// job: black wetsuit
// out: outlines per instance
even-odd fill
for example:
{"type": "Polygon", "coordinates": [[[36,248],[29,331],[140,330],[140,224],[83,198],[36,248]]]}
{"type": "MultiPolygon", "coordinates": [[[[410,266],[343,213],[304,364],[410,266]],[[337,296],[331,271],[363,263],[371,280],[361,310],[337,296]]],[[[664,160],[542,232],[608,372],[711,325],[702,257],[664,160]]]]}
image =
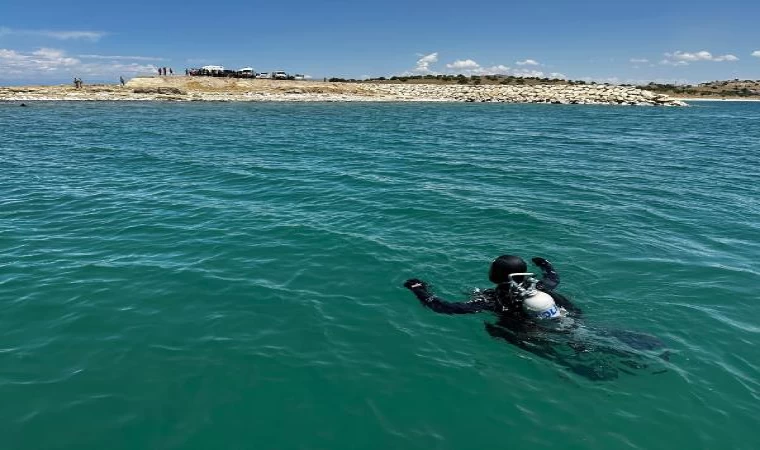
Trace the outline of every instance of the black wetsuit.
{"type": "MultiPolygon", "coordinates": [[[[403,285],[411,290],[424,306],[438,313],[445,314],[469,314],[489,311],[499,315],[496,323],[485,323],[485,329],[493,337],[502,339],[522,349],[547,359],[555,361],[573,372],[593,380],[607,380],[617,378],[619,372],[627,372],[631,369],[639,369],[648,367],[633,354],[627,351],[594,344],[592,349],[582,340],[573,339],[570,335],[580,322],[576,320],[581,318],[583,312],[566,297],[553,291],[559,284],[559,276],[550,263],[543,258],[533,258],[533,262],[543,271],[543,277],[536,288],[552,297],[557,306],[564,308],[575,321],[575,325],[568,328],[550,329],[541,326],[524,312],[519,300],[510,295],[509,283],[498,284],[496,288],[476,292],[471,300],[464,302],[449,302],[441,299],[432,293],[423,281],[416,279],[407,280],[403,285]],[[587,356],[593,353],[615,357],[618,361],[614,363],[607,361],[587,361],[574,357],[581,354],[587,356]],[[564,334],[569,335],[562,346],[557,346],[557,341],[547,339],[547,333],[551,335],[564,334]],[[572,349],[570,356],[561,348],[572,349]]],[[[662,347],[662,342],[654,337],[634,332],[600,329],[595,331],[598,336],[611,336],[635,349],[651,350],[662,347]]],[[[661,356],[667,360],[667,352],[661,356]]]]}
{"type": "MultiPolygon", "coordinates": [[[[471,300],[464,302],[449,302],[441,299],[430,292],[425,285],[411,290],[424,306],[438,313],[447,314],[467,314],[488,311],[493,312],[501,316],[517,319],[528,319],[520,307],[519,302],[511,297],[508,285],[502,284],[493,289],[476,292],[471,300]]],[[[557,305],[564,308],[569,312],[580,315],[582,311],[563,295],[538,288],[551,296],[557,305]]]]}
{"type": "MultiPolygon", "coordinates": [[[[476,292],[472,299],[466,302],[449,302],[441,299],[430,292],[426,284],[419,280],[413,279],[406,282],[405,286],[411,290],[423,305],[438,313],[447,314],[466,314],[490,311],[497,314],[503,319],[508,319],[523,322],[532,321],[524,313],[518,300],[511,295],[508,283],[499,284],[496,288],[476,292]]],[[[558,306],[562,307],[572,314],[581,315],[581,310],[570,302],[566,297],[553,291],[558,285],[560,281],[559,276],[549,261],[542,258],[533,258],[533,262],[542,269],[543,279],[537,284],[536,288],[550,295],[558,306]]]]}

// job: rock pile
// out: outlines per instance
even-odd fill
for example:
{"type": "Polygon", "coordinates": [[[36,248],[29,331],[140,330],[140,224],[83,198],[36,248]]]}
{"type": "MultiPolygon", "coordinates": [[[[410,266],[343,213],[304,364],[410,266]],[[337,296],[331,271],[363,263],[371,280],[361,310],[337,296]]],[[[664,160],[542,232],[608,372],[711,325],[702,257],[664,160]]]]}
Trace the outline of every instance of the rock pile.
{"type": "Polygon", "coordinates": [[[372,92],[386,97],[396,97],[400,100],[419,100],[473,102],[530,103],[639,105],[644,106],[656,105],[667,106],[687,106],[684,102],[662,95],[632,87],[599,85],[565,85],[499,86],[423,85],[376,84],[363,86],[372,92]]]}
{"type": "Polygon", "coordinates": [[[334,83],[301,81],[250,80],[179,76],[175,77],[140,77],[132,79],[123,87],[116,85],[86,85],[81,90],[68,86],[37,86],[0,88],[0,101],[54,100],[149,101],[155,100],[176,101],[287,101],[303,102],[318,101],[343,102],[374,101],[534,103],[686,106],[686,103],[673,98],[632,87],[599,85],[486,85],[480,86],[462,85],[405,84],[353,83],[334,83]]]}
{"type": "Polygon", "coordinates": [[[176,87],[145,87],[143,88],[137,88],[133,90],[134,93],[139,94],[166,94],[185,95],[188,93],[176,87]]]}

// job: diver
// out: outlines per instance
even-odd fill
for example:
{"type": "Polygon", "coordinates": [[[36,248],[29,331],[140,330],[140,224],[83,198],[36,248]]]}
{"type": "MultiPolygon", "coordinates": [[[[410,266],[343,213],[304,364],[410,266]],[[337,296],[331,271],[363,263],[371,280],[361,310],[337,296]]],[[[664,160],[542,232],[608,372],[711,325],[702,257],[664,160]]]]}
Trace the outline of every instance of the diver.
{"type": "MultiPolygon", "coordinates": [[[[405,281],[404,286],[412,292],[425,307],[442,314],[469,314],[487,311],[496,313],[498,322],[485,324],[486,331],[493,337],[502,339],[522,349],[558,363],[576,373],[593,380],[607,380],[617,378],[619,371],[631,373],[628,369],[639,369],[646,368],[635,351],[651,350],[661,348],[663,343],[655,337],[630,331],[599,329],[589,332],[589,328],[581,325],[582,311],[566,297],[554,291],[560,283],[559,275],[550,262],[544,258],[534,257],[531,261],[542,271],[542,278],[538,281],[532,273],[527,272],[527,265],[523,259],[514,255],[502,255],[495,259],[490,266],[489,279],[497,287],[484,290],[476,290],[470,300],[465,302],[448,302],[434,295],[424,281],[415,278],[405,281]],[[613,363],[599,360],[587,361],[593,352],[602,355],[611,355],[619,359],[613,363]],[[618,348],[608,342],[599,342],[609,337],[625,344],[634,351],[618,348]]],[[[660,357],[667,360],[667,352],[660,357]]]]}
{"type": "Polygon", "coordinates": [[[431,293],[426,283],[418,279],[407,280],[403,285],[412,291],[422,304],[436,312],[446,314],[463,314],[490,311],[496,313],[502,318],[509,318],[525,325],[538,325],[548,320],[556,320],[571,314],[579,316],[582,311],[562,295],[553,291],[560,283],[559,275],[547,259],[536,257],[531,261],[542,270],[543,276],[540,281],[533,278],[533,273],[527,273],[527,265],[521,257],[512,255],[501,255],[492,262],[489,272],[489,280],[497,286],[494,288],[476,292],[472,299],[466,302],[446,302],[431,293]]]}

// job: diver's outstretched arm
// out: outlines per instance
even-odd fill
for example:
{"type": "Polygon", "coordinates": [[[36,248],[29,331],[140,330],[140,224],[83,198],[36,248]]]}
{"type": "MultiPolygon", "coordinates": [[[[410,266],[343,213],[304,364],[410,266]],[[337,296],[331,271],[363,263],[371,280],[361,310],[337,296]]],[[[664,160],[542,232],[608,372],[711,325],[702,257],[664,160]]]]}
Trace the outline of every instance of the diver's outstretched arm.
{"type": "Polygon", "coordinates": [[[493,310],[492,303],[483,298],[467,302],[448,302],[440,299],[430,292],[426,283],[418,279],[411,279],[404,282],[404,287],[412,291],[422,304],[435,312],[445,314],[466,314],[475,313],[487,310],[493,310]]]}
{"type": "Polygon", "coordinates": [[[541,269],[543,276],[541,281],[536,285],[540,290],[548,292],[553,290],[560,284],[560,279],[559,275],[548,260],[538,257],[533,257],[532,262],[541,269]]]}

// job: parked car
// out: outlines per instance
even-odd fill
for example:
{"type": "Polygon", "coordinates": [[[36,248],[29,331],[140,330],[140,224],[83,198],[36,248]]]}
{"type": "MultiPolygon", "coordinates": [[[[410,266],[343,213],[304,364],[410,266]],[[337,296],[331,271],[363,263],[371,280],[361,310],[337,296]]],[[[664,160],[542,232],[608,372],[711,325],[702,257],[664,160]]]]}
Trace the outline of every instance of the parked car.
{"type": "Polygon", "coordinates": [[[267,72],[262,72],[257,75],[256,78],[265,79],[270,79],[271,77],[269,73],[267,72]]]}
{"type": "Polygon", "coordinates": [[[283,71],[277,71],[275,72],[274,72],[272,77],[275,79],[287,79],[287,74],[283,71]]]}
{"type": "Polygon", "coordinates": [[[200,72],[204,75],[209,75],[214,76],[223,74],[225,72],[225,68],[223,66],[217,65],[207,65],[202,67],[201,66],[200,72]]]}
{"type": "Polygon", "coordinates": [[[251,78],[255,76],[255,72],[253,68],[249,67],[238,69],[237,74],[240,76],[247,78],[251,78]]]}
{"type": "Polygon", "coordinates": [[[304,80],[305,78],[306,77],[302,74],[295,74],[294,76],[294,80],[304,80]]]}
{"type": "Polygon", "coordinates": [[[207,65],[200,68],[203,70],[209,71],[220,72],[224,71],[226,69],[222,66],[218,65],[207,65]]]}

